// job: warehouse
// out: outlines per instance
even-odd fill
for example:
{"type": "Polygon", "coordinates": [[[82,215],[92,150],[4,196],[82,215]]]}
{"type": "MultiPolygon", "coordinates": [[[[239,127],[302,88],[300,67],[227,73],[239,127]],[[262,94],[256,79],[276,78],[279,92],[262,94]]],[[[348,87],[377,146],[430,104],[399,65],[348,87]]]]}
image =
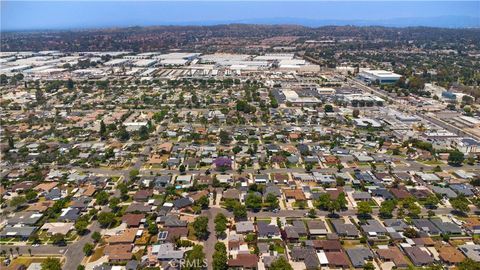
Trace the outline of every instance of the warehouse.
{"type": "Polygon", "coordinates": [[[358,76],[363,80],[369,82],[377,82],[381,84],[385,84],[394,83],[398,81],[402,76],[389,71],[380,70],[376,70],[365,69],[361,70],[358,76]]]}

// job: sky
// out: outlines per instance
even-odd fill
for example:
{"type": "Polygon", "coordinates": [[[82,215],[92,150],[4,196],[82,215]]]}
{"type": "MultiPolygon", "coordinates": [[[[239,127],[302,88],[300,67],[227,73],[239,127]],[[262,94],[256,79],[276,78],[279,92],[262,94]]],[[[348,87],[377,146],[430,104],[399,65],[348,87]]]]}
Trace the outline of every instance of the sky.
{"type": "Polygon", "coordinates": [[[398,26],[411,25],[424,25],[443,23],[447,26],[458,27],[464,25],[480,27],[480,0],[470,1],[345,1],[338,0],[334,1],[214,1],[207,2],[203,1],[23,1],[1,0],[1,31],[22,30],[68,29],[161,25],[204,25],[224,23],[292,23],[310,26],[317,26],[325,24],[369,24],[398,26]]]}

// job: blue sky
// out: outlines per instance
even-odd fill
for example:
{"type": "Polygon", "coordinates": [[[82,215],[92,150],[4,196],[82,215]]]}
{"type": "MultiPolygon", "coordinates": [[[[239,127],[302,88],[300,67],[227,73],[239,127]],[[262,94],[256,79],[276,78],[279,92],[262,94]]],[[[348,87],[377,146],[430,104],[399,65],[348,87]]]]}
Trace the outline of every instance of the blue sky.
{"type": "Polygon", "coordinates": [[[65,29],[80,28],[89,28],[123,26],[140,26],[170,24],[205,24],[239,22],[280,22],[306,24],[301,20],[328,20],[332,23],[336,21],[369,21],[376,22],[384,20],[403,18],[431,18],[453,16],[460,21],[464,18],[478,18],[473,21],[479,26],[480,1],[367,1],[309,1],[305,2],[273,1],[215,1],[211,2],[195,1],[51,1],[21,1],[1,0],[1,30],[8,30],[65,29]],[[285,21],[281,18],[291,18],[285,21]]]}

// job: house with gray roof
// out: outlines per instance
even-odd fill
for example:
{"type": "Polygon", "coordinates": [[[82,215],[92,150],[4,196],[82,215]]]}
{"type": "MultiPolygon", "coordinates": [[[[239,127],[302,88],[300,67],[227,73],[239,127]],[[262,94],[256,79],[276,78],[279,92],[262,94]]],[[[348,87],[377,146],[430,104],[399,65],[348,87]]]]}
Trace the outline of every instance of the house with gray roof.
{"type": "Polygon", "coordinates": [[[430,220],[426,219],[413,219],[412,222],[415,227],[420,231],[426,232],[430,234],[431,235],[436,235],[440,234],[440,231],[430,220]]]}
{"type": "Polygon", "coordinates": [[[469,243],[459,246],[460,251],[468,258],[469,258],[475,261],[476,262],[480,262],[480,245],[476,244],[470,244],[469,243]]]}
{"type": "Polygon", "coordinates": [[[450,198],[456,198],[457,196],[457,195],[454,190],[453,190],[448,187],[432,186],[431,189],[434,193],[442,195],[443,197],[450,198]]]}
{"type": "Polygon", "coordinates": [[[358,247],[360,248],[356,248],[346,249],[346,252],[352,264],[355,268],[359,268],[364,266],[367,263],[365,262],[373,259],[373,254],[370,250],[370,249],[362,247],[358,247]]]}
{"type": "Polygon", "coordinates": [[[20,238],[24,240],[28,239],[35,231],[37,229],[36,227],[28,226],[13,226],[7,225],[9,226],[4,227],[2,231],[0,231],[0,238],[20,238]]]}
{"type": "Polygon", "coordinates": [[[445,222],[438,218],[436,218],[429,220],[444,234],[460,234],[463,232],[462,231],[461,227],[456,224],[452,222],[445,222]]]}
{"type": "Polygon", "coordinates": [[[241,222],[237,222],[235,225],[237,233],[243,234],[247,233],[254,232],[255,229],[254,226],[253,222],[249,221],[243,221],[241,222]]]}
{"type": "Polygon", "coordinates": [[[358,230],[354,224],[346,223],[343,220],[339,219],[332,219],[331,222],[334,228],[334,229],[339,236],[352,237],[356,237],[360,234],[358,230]]]}
{"type": "Polygon", "coordinates": [[[367,224],[361,225],[362,230],[369,236],[367,237],[376,237],[385,235],[387,232],[386,228],[378,221],[376,220],[367,220],[366,223],[367,224]]]}

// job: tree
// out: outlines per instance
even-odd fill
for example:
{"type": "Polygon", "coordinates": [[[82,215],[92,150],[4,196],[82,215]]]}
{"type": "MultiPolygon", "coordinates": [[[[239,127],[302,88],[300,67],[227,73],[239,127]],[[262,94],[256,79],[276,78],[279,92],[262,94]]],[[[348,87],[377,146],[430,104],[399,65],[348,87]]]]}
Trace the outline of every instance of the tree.
{"type": "Polygon", "coordinates": [[[219,134],[220,142],[222,144],[226,145],[230,143],[231,142],[231,138],[228,132],[227,132],[223,130],[221,130],[219,134]]]}
{"type": "Polygon", "coordinates": [[[357,109],[354,109],[352,113],[352,114],[354,118],[358,118],[360,113],[361,112],[357,109]]]}
{"type": "Polygon", "coordinates": [[[59,259],[57,258],[53,258],[49,257],[41,262],[41,270],[61,270],[61,264],[59,259]]]}
{"type": "Polygon", "coordinates": [[[234,216],[236,220],[241,220],[246,218],[247,216],[247,211],[245,206],[238,203],[238,204],[234,206],[233,211],[234,216]]]}
{"type": "Polygon", "coordinates": [[[53,244],[56,245],[64,245],[65,243],[65,236],[63,234],[57,233],[55,234],[51,237],[51,239],[53,244]]]}
{"type": "Polygon", "coordinates": [[[333,106],[329,104],[326,104],[324,107],[324,111],[325,113],[329,113],[334,111],[333,108],[333,106]]]}
{"type": "Polygon", "coordinates": [[[224,214],[220,213],[218,214],[217,214],[214,220],[215,224],[215,229],[217,236],[223,236],[225,233],[226,228],[227,230],[227,223],[228,221],[224,214]]]}
{"type": "Polygon", "coordinates": [[[317,215],[316,214],[315,208],[314,210],[313,208],[309,210],[308,215],[309,217],[313,219],[314,217],[315,219],[317,215]]]}
{"type": "Polygon", "coordinates": [[[132,169],[131,171],[130,169],[129,176],[131,180],[132,180],[136,179],[139,174],[139,170],[137,169],[132,169]]]}
{"type": "Polygon", "coordinates": [[[365,264],[363,268],[363,270],[375,270],[375,269],[374,265],[370,262],[369,262],[365,264]]]}
{"type": "Polygon", "coordinates": [[[477,262],[471,259],[471,258],[467,258],[461,262],[457,265],[458,270],[480,270],[480,262],[477,262]]]}
{"type": "Polygon", "coordinates": [[[182,164],[179,166],[179,170],[180,174],[184,174],[186,170],[186,168],[184,164],[182,164]]]}
{"type": "Polygon", "coordinates": [[[202,216],[196,217],[192,225],[194,229],[195,236],[200,239],[203,240],[207,239],[209,233],[208,230],[208,217],[202,216]]]}
{"type": "Polygon", "coordinates": [[[457,150],[454,150],[449,154],[448,161],[449,164],[455,166],[461,166],[465,158],[463,153],[457,150]]]}
{"type": "Polygon", "coordinates": [[[436,195],[432,194],[425,199],[424,204],[426,208],[433,209],[437,208],[437,206],[440,202],[436,195]]]}
{"type": "Polygon", "coordinates": [[[372,208],[369,202],[363,201],[357,203],[357,214],[360,216],[366,216],[372,213],[372,208]]]}
{"type": "Polygon", "coordinates": [[[85,256],[89,256],[93,253],[94,245],[90,243],[86,243],[83,248],[83,253],[84,251],[85,256]]]}
{"type": "Polygon", "coordinates": [[[79,219],[75,224],[75,229],[77,230],[78,234],[82,235],[86,232],[88,225],[88,221],[87,221],[83,219],[79,219]]]}
{"type": "Polygon", "coordinates": [[[101,139],[104,140],[106,137],[107,133],[107,129],[105,124],[103,120],[101,120],[100,125],[100,131],[99,131],[101,139]]]}
{"type": "Polygon", "coordinates": [[[245,207],[246,205],[247,209],[252,209],[250,210],[256,211],[260,210],[262,206],[262,197],[253,192],[249,192],[245,200],[245,207]]]}
{"type": "Polygon", "coordinates": [[[265,199],[265,203],[269,209],[278,209],[279,207],[279,201],[277,197],[277,196],[272,193],[268,193],[265,199]]]}
{"type": "Polygon", "coordinates": [[[465,195],[461,194],[455,198],[451,198],[450,201],[450,203],[454,209],[460,212],[465,213],[469,212],[469,202],[465,195]]]}
{"type": "Polygon", "coordinates": [[[203,246],[199,245],[195,245],[192,250],[186,252],[185,261],[184,266],[183,264],[182,269],[189,270],[194,270],[201,269],[205,267],[206,267],[205,262],[205,254],[203,251],[203,246]]]}
{"type": "Polygon", "coordinates": [[[95,242],[99,242],[101,239],[101,234],[97,231],[96,231],[92,233],[92,236],[91,236],[94,241],[95,242]]]}
{"type": "Polygon", "coordinates": [[[142,140],[147,140],[149,137],[149,132],[147,127],[145,126],[141,126],[138,132],[139,136],[139,139],[142,140]]]}
{"type": "Polygon", "coordinates": [[[25,194],[25,197],[28,202],[34,201],[37,197],[37,192],[32,189],[28,190],[25,194]]]}
{"type": "Polygon", "coordinates": [[[158,227],[156,223],[154,222],[149,222],[148,227],[148,231],[150,235],[154,235],[158,234],[158,227]]]}
{"type": "Polygon", "coordinates": [[[226,248],[225,244],[222,242],[217,242],[215,245],[215,251],[212,256],[213,260],[212,265],[214,270],[227,270],[228,266],[227,262],[228,260],[226,248]]]}
{"type": "Polygon", "coordinates": [[[119,130],[118,130],[116,135],[119,140],[124,141],[128,141],[130,139],[130,135],[128,131],[126,130],[125,126],[122,125],[119,130]]]}
{"type": "Polygon", "coordinates": [[[25,196],[17,196],[13,198],[10,202],[10,206],[16,208],[18,208],[28,201],[26,200],[25,196]]]}
{"type": "Polygon", "coordinates": [[[379,213],[382,218],[390,218],[393,216],[392,214],[396,207],[397,203],[395,200],[386,200],[382,202],[379,211],[379,213]]]}
{"type": "Polygon", "coordinates": [[[114,212],[117,212],[118,208],[118,204],[120,203],[120,199],[116,197],[112,197],[110,200],[109,204],[109,208],[114,212]]]}
{"type": "Polygon", "coordinates": [[[102,227],[108,227],[115,222],[115,214],[110,212],[103,212],[98,215],[98,221],[102,227]]]}
{"type": "Polygon", "coordinates": [[[418,238],[419,234],[418,233],[414,228],[410,227],[406,228],[405,227],[404,233],[403,233],[405,237],[410,238],[418,238]]]}
{"type": "Polygon", "coordinates": [[[106,191],[102,190],[95,196],[96,200],[96,203],[100,205],[106,205],[108,203],[109,197],[108,193],[106,191]]]}
{"type": "Polygon", "coordinates": [[[269,270],[293,270],[293,268],[284,256],[279,256],[279,258],[272,262],[269,268],[269,270]]]}
{"type": "Polygon", "coordinates": [[[81,265],[79,265],[78,267],[77,265],[77,270],[85,270],[85,266],[81,265]]]}

